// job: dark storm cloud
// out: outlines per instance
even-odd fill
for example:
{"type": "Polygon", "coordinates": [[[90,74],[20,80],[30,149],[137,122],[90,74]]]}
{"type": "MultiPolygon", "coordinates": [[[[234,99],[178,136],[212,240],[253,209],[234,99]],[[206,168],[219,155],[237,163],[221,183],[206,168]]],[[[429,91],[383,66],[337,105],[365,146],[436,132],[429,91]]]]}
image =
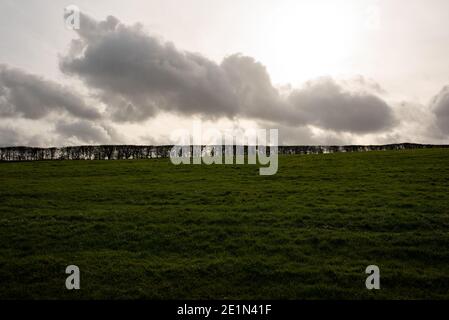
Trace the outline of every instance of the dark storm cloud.
{"type": "Polygon", "coordinates": [[[390,128],[394,122],[390,107],[382,100],[373,94],[365,93],[352,93],[345,91],[334,81],[330,79],[320,80],[292,93],[288,99],[280,95],[279,90],[273,87],[270,77],[265,67],[252,58],[236,54],[228,57],[218,64],[198,54],[179,50],[171,42],[164,42],[145,33],[139,25],[131,26],[122,25],[116,17],[109,17],[104,21],[98,22],[82,14],[81,27],[78,31],[79,39],[73,40],[70,53],[60,60],[61,70],[67,74],[78,76],[104,101],[113,120],[118,121],[142,121],[154,116],[160,111],[166,111],[189,115],[198,114],[206,118],[227,117],[243,117],[271,121],[275,123],[294,126],[311,124],[326,129],[361,133],[374,132],[390,128]]]}
{"type": "Polygon", "coordinates": [[[449,135],[449,86],[445,86],[432,100],[431,104],[431,108],[434,113],[436,117],[436,123],[440,131],[444,134],[449,135]]]}
{"type": "Polygon", "coordinates": [[[364,133],[375,132],[391,128],[395,123],[394,116],[391,108],[380,98],[372,94],[361,92],[351,92],[347,91],[331,78],[323,78],[316,81],[310,82],[303,88],[295,91],[290,95],[289,100],[299,113],[299,117],[308,123],[326,129],[359,133],[364,133]]]}
{"type": "Polygon", "coordinates": [[[35,119],[41,118],[52,112],[66,112],[76,117],[94,119],[100,116],[96,110],[86,105],[83,99],[66,88],[54,82],[46,80],[41,77],[23,72],[22,70],[11,68],[5,65],[0,65],[0,115],[4,117],[15,117],[20,116],[24,118],[35,119]]]}

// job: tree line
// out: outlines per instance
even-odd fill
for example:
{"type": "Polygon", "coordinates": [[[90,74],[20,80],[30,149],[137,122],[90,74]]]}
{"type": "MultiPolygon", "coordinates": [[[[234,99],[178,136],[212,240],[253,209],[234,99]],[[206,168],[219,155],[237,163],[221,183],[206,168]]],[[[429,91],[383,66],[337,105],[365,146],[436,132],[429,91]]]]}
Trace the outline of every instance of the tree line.
{"type": "MultiPolygon", "coordinates": [[[[147,146],[127,145],[101,145],[95,146],[71,146],[58,148],[54,147],[50,148],[26,147],[21,146],[13,147],[0,147],[0,161],[27,161],[50,160],[114,160],[137,159],[168,158],[173,147],[172,145],[147,146]]],[[[278,146],[278,154],[288,155],[291,154],[312,154],[342,152],[355,152],[412,149],[433,148],[448,148],[449,145],[438,145],[422,144],[403,143],[399,144],[377,145],[319,146],[278,146]]],[[[209,152],[211,146],[202,146],[202,152],[209,152]]],[[[244,146],[243,151],[245,155],[248,153],[248,146],[244,146]]],[[[237,152],[236,146],[233,146],[234,154],[237,152]]],[[[225,151],[223,147],[223,156],[225,151]]],[[[194,147],[190,146],[191,150],[194,147]]]]}

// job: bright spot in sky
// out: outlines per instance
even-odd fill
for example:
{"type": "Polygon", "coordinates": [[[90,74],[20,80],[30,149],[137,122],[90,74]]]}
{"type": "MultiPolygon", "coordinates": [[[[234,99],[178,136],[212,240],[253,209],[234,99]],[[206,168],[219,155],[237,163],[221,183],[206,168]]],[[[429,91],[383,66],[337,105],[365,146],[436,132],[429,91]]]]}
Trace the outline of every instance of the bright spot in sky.
{"type": "Polygon", "coordinates": [[[274,82],[292,82],[296,83],[319,76],[331,74],[336,74],[346,71],[351,63],[351,57],[356,51],[357,44],[361,31],[367,28],[364,24],[368,18],[366,9],[349,4],[349,0],[345,3],[337,1],[322,3],[318,1],[304,3],[296,1],[282,2],[274,11],[269,14],[269,19],[265,20],[265,25],[261,26],[264,44],[263,61],[267,66],[274,82]]]}

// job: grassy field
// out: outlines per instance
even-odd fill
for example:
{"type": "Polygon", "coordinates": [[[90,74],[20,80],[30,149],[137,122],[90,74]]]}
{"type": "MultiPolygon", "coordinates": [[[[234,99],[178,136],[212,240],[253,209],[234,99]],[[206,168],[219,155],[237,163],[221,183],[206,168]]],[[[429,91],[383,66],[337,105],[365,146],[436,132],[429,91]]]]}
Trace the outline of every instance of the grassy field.
{"type": "Polygon", "coordinates": [[[260,176],[255,165],[173,166],[168,159],[133,161],[66,161],[15,163],[0,163],[0,298],[126,298],[192,298],[245,299],[260,298],[305,299],[326,298],[362,299],[449,298],[449,150],[426,150],[356,153],[280,157],[279,170],[275,176],[260,176]],[[381,291],[365,289],[365,267],[371,264],[379,265],[381,275],[381,291]],[[81,273],[81,290],[66,290],[65,285],[65,267],[71,264],[79,266],[81,273]]]}

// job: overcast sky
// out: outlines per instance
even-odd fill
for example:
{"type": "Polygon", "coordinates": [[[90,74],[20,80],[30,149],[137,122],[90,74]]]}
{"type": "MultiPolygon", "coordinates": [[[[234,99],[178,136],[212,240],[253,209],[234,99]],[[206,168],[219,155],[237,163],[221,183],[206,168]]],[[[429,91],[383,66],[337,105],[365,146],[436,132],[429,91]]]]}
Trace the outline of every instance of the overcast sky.
{"type": "Polygon", "coordinates": [[[180,128],[191,128],[193,120],[201,119],[204,125],[222,128],[279,128],[280,144],[378,144],[402,142],[449,143],[449,0],[317,0],[311,1],[289,0],[138,0],[116,1],[1,0],[0,5],[0,145],[56,146],[86,144],[169,144],[172,132],[180,128]],[[82,11],[80,30],[68,30],[64,23],[64,8],[72,3],[82,11]]]}

